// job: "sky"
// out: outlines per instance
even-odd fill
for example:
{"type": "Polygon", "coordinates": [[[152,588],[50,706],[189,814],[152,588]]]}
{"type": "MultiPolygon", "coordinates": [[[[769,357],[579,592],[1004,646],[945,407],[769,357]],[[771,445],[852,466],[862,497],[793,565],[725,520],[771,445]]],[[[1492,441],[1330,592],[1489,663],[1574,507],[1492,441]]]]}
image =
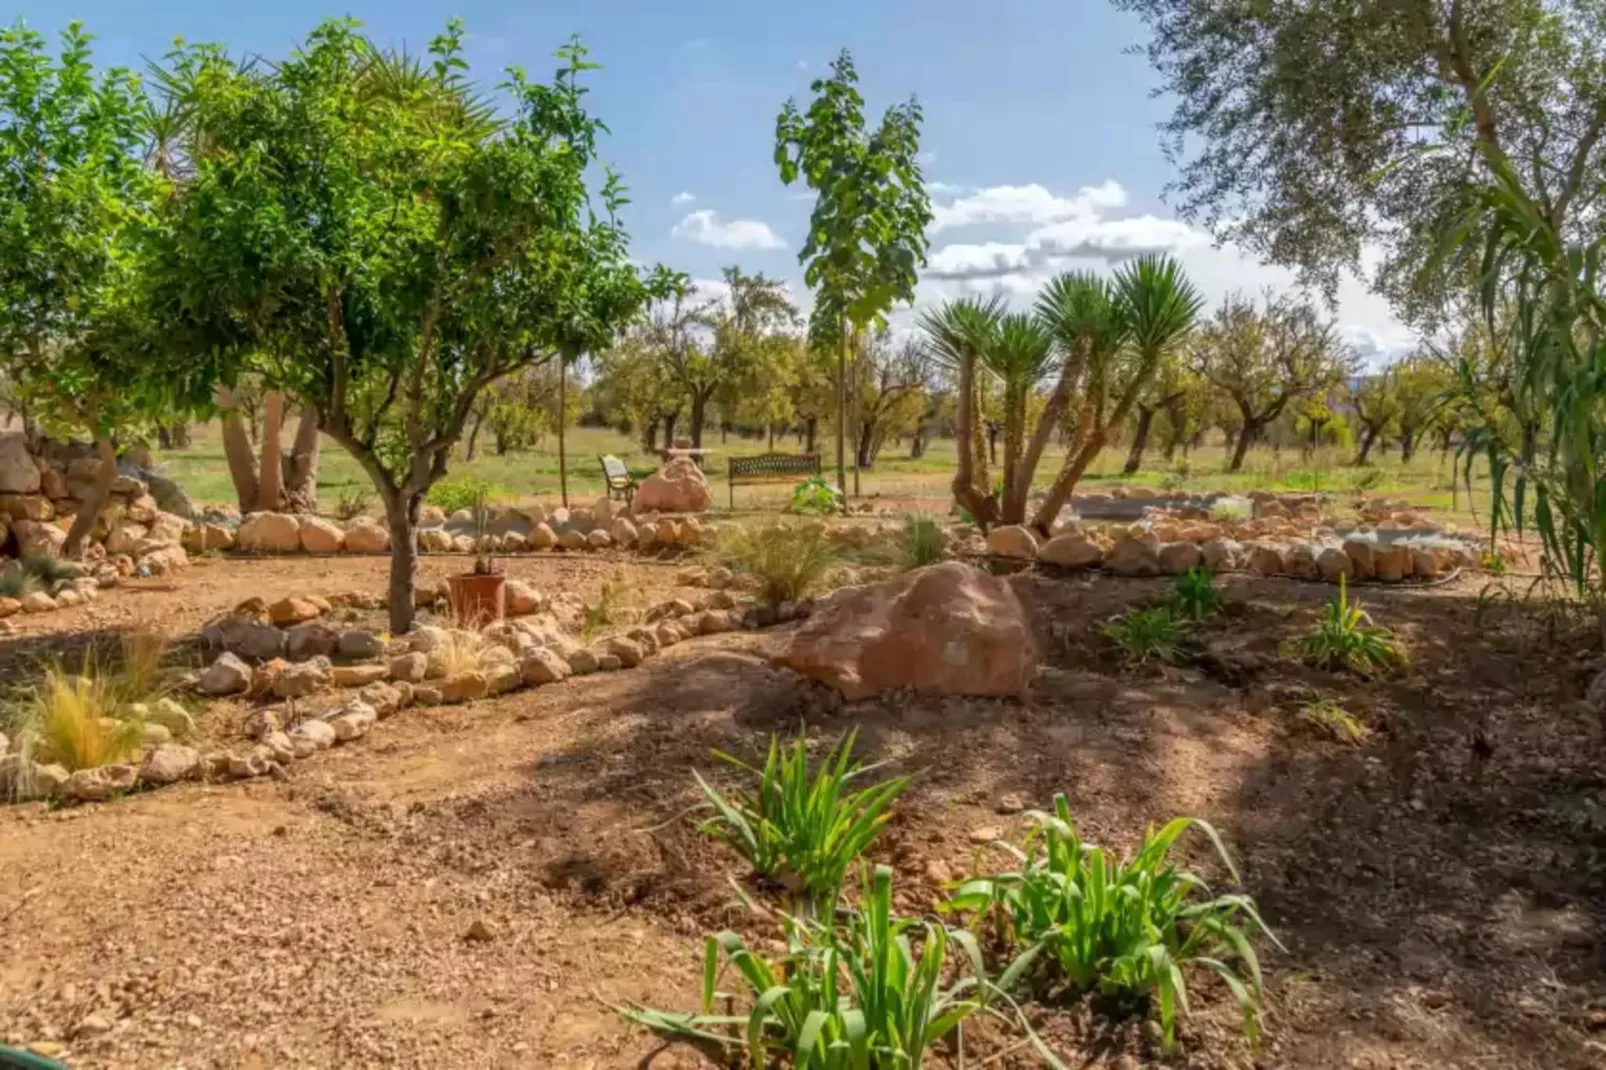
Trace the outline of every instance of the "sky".
{"type": "MultiPolygon", "coordinates": [[[[1131,50],[1146,39],[1143,24],[1100,0],[1002,0],[979,8],[967,0],[816,0],[809,4],[596,0],[515,4],[508,0],[360,3],[341,10],[301,0],[233,4],[202,0],[132,3],[122,0],[22,0],[17,15],[49,36],[76,18],[96,37],[96,62],[139,66],[161,56],[175,38],[226,43],[231,52],[283,56],[326,14],[352,14],[376,41],[422,52],[451,15],[464,19],[472,75],[488,87],[513,63],[544,79],[556,68],[551,51],[577,33],[604,69],[591,73],[589,105],[611,128],[602,155],[622,173],[633,201],[624,212],[635,258],[713,281],[727,264],[787,279],[802,303],[808,301],[797,254],[813,202],[807,189],[782,185],[772,159],[775,115],[789,96],[806,103],[810,83],[845,46],[853,55],[872,116],[913,93],[925,107],[922,160],[934,207],[929,264],[917,289],[917,307],[970,293],[1000,293],[1023,305],[1054,272],[1075,268],[1109,269],[1137,251],[1169,251],[1178,257],[1213,306],[1230,292],[1292,287],[1291,274],[1265,265],[1175,217],[1162,196],[1173,171],[1161,152],[1156,124],[1170,111],[1144,58],[1131,50]]],[[[1412,336],[1358,279],[1343,284],[1335,314],[1345,336],[1371,361],[1410,347],[1412,336]]]]}

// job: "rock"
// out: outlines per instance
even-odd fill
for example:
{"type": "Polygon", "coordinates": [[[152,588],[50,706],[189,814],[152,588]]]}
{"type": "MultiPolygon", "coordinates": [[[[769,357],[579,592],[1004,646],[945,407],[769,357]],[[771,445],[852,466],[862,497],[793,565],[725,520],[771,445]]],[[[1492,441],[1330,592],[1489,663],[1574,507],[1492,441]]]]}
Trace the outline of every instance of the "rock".
{"type": "Polygon", "coordinates": [[[37,494],[41,489],[41,471],[27,448],[26,438],[21,432],[0,434],[0,493],[19,494],[37,494]]]}
{"type": "Polygon", "coordinates": [[[1410,575],[1412,567],[1411,553],[1407,547],[1399,544],[1380,544],[1373,549],[1373,574],[1376,579],[1388,582],[1398,582],[1410,575]]]}
{"type": "Polygon", "coordinates": [[[585,548],[587,544],[585,536],[574,530],[565,530],[558,538],[558,544],[562,549],[573,551],[585,548]]]}
{"type": "Polygon", "coordinates": [[[337,642],[337,649],[341,656],[354,659],[365,659],[378,657],[384,652],[385,643],[379,634],[369,629],[353,629],[340,633],[337,642]]]}
{"type": "Polygon", "coordinates": [[[443,701],[442,694],[437,687],[420,684],[408,684],[412,689],[413,704],[421,706],[439,706],[443,701]]]}
{"type": "Polygon", "coordinates": [[[1122,575],[1153,575],[1159,573],[1158,542],[1153,537],[1141,538],[1129,534],[1121,537],[1103,559],[1103,568],[1122,575]]]}
{"type": "Polygon", "coordinates": [[[258,658],[270,658],[280,656],[285,650],[287,640],[284,632],[270,625],[234,616],[229,616],[210,622],[202,628],[202,637],[211,645],[245,657],[258,658]]]}
{"type": "Polygon", "coordinates": [[[1214,572],[1224,572],[1236,568],[1243,548],[1236,541],[1225,539],[1212,539],[1204,543],[1200,548],[1204,566],[1214,572]]]}
{"type": "MultiPolygon", "coordinates": [[[[336,730],[329,722],[315,719],[302,722],[290,730],[287,734],[291,740],[293,746],[297,746],[299,741],[303,741],[313,749],[322,750],[333,746],[337,739],[336,730]]],[[[304,757],[305,753],[298,753],[298,757],[304,757]]],[[[298,751],[304,749],[298,746],[298,751]]]]}
{"type": "Polygon", "coordinates": [[[737,607],[738,603],[733,595],[723,590],[713,590],[699,599],[698,608],[703,610],[714,609],[729,610],[737,607]]]}
{"type": "Polygon", "coordinates": [[[359,517],[349,523],[344,533],[343,547],[347,552],[360,553],[387,553],[390,548],[390,534],[384,527],[372,520],[364,517],[359,517]]]}
{"type": "Polygon", "coordinates": [[[603,550],[612,547],[614,541],[608,532],[599,529],[592,531],[586,535],[586,543],[589,548],[597,550],[603,550]]]}
{"type": "Polygon", "coordinates": [[[497,931],[487,922],[483,919],[476,919],[464,934],[464,940],[471,942],[487,943],[496,940],[498,936],[497,931]]]}
{"type": "Polygon", "coordinates": [[[623,664],[619,658],[615,655],[609,654],[603,654],[598,657],[598,670],[606,672],[617,671],[623,668],[623,664]]]}
{"type": "Polygon", "coordinates": [[[140,567],[153,575],[164,575],[188,564],[188,558],[186,553],[179,545],[150,551],[143,551],[139,561],[140,567]]]}
{"type": "Polygon", "coordinates": [[[314,657],[332,655],[338,647],[340,635],[334,628],[319,620],[311,620],[286,629],[286,656],[293,661],[304,661],[314,657]]]}
{"type": "Polygon", "coordinates": [[[333,731],[337,742],[347,742],[360,738],[368,732],[378,720],[377,712],[369,705],[359,700],[352,700],[325,718],[328,725],[333,731]]]}
{"type": "Polygon", "coordinates": [[[1435,577],[1437,570],[1435,559],[1431,550],[1424,547],[1413,547],[1411,551],[1412,567],[1412,573],[1417,577],[1425,579],[1431,579],[1435,577]]]}
{"type": "Polygon", "coordinates": [[[428,655],[420,650],[391,659],[388,668],[390,679],[415,683],[426,679],[428,664],[428,655]]]}
{"type": "Polygon", "coordinates": [[[1336,583],[1345,578],[1353,575],[1354,567],[1351,557],[1343,550],[1337,547],[1324,547],[1316,556],[1315,565],[1321,579],[1327,582],[1336,583]]]}
{"type": "Polygon", "coordinates": [[[73,772],[62,787],[62,795],[81,801],[102,801],[131,790],[137,785],[138,771],[134,766],[126,764],[115,764],[73,772]]]}
{"type": "Polygon", "coordinates": [[[147,723],[161,725],[178,738],[186,738],[194,733],[194,723],[192,715],[175,700],[169,697],[164,697],[156,700],[143,714],[147,723]]]}
{"type": "Polygon", "coordinates": [[[106,1033],[111,1031],[113,1027],[112,1022],[100,1013],[91,1013],[80,1021],[74,1032],[74,1036],[92,1036],[106,1033]]]}
{"type": "Polygon", "coordinates": [[[60,765],[33,762],[17,752],[0,757],[0,801],[30,802],[54,799],[60,792],[71,774],[60,765]]]}
{"type": "Polygon", "coordinates": [[[510,616],[524,616],[540,612],[544,608],[545,600],[535,588],[526,582],[514,579],[510,579],[505,582],[505,612],[510,616]]]}
{"type": "Polygon", "coordinates": [[[16,599],[7,597],[0,597],[0,619],[12,616],[21,611],[22,605],[20,601],[16,599]]]}
{"type": "Polygon", "coordinates": [[[633,509],[638,512],[655,511],[674,513],[699,513],[708,509],[712,501],[712,493],[706,477],[690,457],[672,456],[660,468],[641,483],[633,499],[633,509]]]}
{"type": "Polygon", "coordinates": [[[85,599],[79,591],[73,588],[65,588],[53,595],[57,608],[68,608],[82,604],[85,599]]]}
{"type": "Polygon", "coordinates": [[[290,739],[286,733],[281,731],[266,734],[262,738],[261,743],[269,752],[273,761],[281,765],[291,764],[296,756],[295,749],[290,739]]]}
{"type": "Polygon", "coordinates": [[[987,535],[986,546],[989,554],[1022,560],[1034,560],[1038,555],[1038,544],[1035,535],[1026,527],[1018,525],[1006,525],[994,529],[987,535]]]}
{"type": "Polygon", "coordinates": [[[338,524],[324,518],[311,515],[300,517],[299,528],[300,547],[305,551],[316,553],[329,553],[339,551],[344,545],[346,533],[338,524]]]}
{"type": "Polygon", "coordinates": [[[453,536],[439,528],[424,528],[417,533],[417,541],[420,551],[427,552],[451,552],[454,548],[453,536]]]}
{"type": "Polygon", "coordinates": [[[737,625],[732,620],[729,612],[725,610],[713,609],[702,612],[697,618],[697,629],[699,634],[708,635],[731,631],[737,625]]]}
{"type": "Polygon", "coordinates": [[[1290,575],[1306,578],[1316,578],[1319,574],[1316,562],[1316,549],[1307,541],[1298,541],[1288,545],[1284,553],[1284,560],[1287,570],[1290,575]]]}
{"type": "Polygon", "coordinates": [[[274,676],[271,686],[272,693],[277,697],[282,698],[304,697],[329,684],[331,671],[315,660],[286,666],[274,676]]]}
{"type": "Polygon", "coordinates": [[[410,686],[406,684],[396,685],[382,681],[373,681],[361,687],[356,696],[363,702],[373,708],[379,719],[384,719],[408,703],[411,697],[410,686]]]}
{"type": "Polygon", "coordinates": [[[235,654],[225,651],[200,676],[197,687],[204,695],[221,696],[244,692],[251,686],[251,668],[235,654]]]}
{"type": "Polygon", "coordinates": [[[525,539],[531,550],[545,550],[550,549],[557,544],[557,536],[551,527],[543,522],[536,522],[525,539]]]}
{"type": "Polygon", "coordinates": [[[666,621],[659,623],[653,630],[661,649],[681,642],[684,636],[680,628],[673,622],[666,621]]]}
{"type": "Polygon", "coordinates": [[[636,526],[626,517],[621,516],[614,519],[609,529],[613,542],[622,547],[631,547],[637,542],[638,534],[636,526]]]}
{"type": "Polygon", "coordinates": [[[266,608],[270,620],[274,625],[284,626],[296,624],[314,619],[320,615],[321,611],[317,604],[305,597],[291,596],[277,600],[266,608]]]}
{"type": "Polygon", "coordinates": [[[244,755],[228,755],[227,775],[236,779],[249,779],[268,775],[274,765],[269,751],[259,747],[244,755]]]}
{"type": "Polygon", "coordinates": [[[450,630],[432,625],[419,625],[414,627],[406,638],[412,651],[426,653],[433,651],[452,640],[450,630]]]}
{"type": "Polygon", "coordinates": [[[237,545],[243,550],[270,553],[290,553],[301,549],[300,523],[295,516],[273,512],[257,512],[246,515],[235,536],[237,545]]]}
{"type": "Polygon", "coordinates": [[[1086,568],[1097,564],[1102,560],[1103,550],[1098,544],[1079,533],[1065,533],[1053,537],[1045,542],[1037,552],[1038,561],[1065,568],[1086,568]]]}
{"type": "Polygon", "coordinates": [[[599,655],[610,654],[618,658],[623,667],[630,668],[638,666],[645,657],[645,651],[637,641],[619,636],[615,636],[604,640],[599,646],[599,655]]]}
{"type": "Polygon", "coordinates": [[[524,683],[517,664],[496,664],[483,671],[487,682],[488,694],[502,694],[516,689],[524,683]]]}
{"type": "Polygon", "coordinates": [[[960,562],[949,560],[882,583],[841,589],[819,602],[817,608],[773,659],[779,664],[835,687],[849,701],[892,690],[968,695],[1024,696],[1037,669],[1037,653],[1032,627],[1017,596],[1007,582],[960,562]]]}
{"type": "Polygon", "coordinates": [[[56,510],[49,498],[39,495],[0,494],[0,515],[13,521],[26,519],[40,521],[48,521],[56,516],[56,510]]]}
{"type": "Polygon", "coordinates": [[[145,539],[141,540],[135,551],[137,555],[147,554],[155,550],[180,546],[188,524],[182,517],[158,511],[148,527],[145,539]]]}
{"type": "Polygon", "coordinates": [[[346,666],[335,666],[330,670],[331,683],[337,688],[350,688],[361,687],[374,682],[387,680],[390,673],[389,667],[381,664],[361,664],[346,666]]]}
{"type": "Polygon", "coordinates": [[[1288,572],[1282,549],[1277,544],[1257,542],[1250,544],[1247,564],[1249,568],[1263,575],[1281,575],[1288,572]]]}
{"type": "Polygon", "coordinates": [[[597,671],[597,656],[588,650],[580,649],[569,654],[567,659],[570,671],[575,675],[585,675],[597,671]]]}
{"type": "Polygon", "coordinates": [[[142,737],[142,742],[147,745],[171,742],[173,737],[172,731],[163,725],[150,722],[138,722],[142,737]]]}
{"type": "Polygon", "coordinates": [[[484,697],[489,689],[487,675],[482,672],[470,672],[451,677],[441,682],[438,689],[443,702],[463,702],[484,697]]]}
{"type": "Polygon", "coordinates": [[[521,676],[526,683],[535,686],[563,680],[570,672],[567,661],[555,651],[543,647],[535,649],[520,662],[521,676]]]}
{"type": "Polygon", "coordinates": [[[1204,556],[1201,548],[1190,542],[1173,542],[1162,545],[1158,553],[1159,568],[1163,573],[1171,575],[1181,575],[1204,564],[1204,556]]]}

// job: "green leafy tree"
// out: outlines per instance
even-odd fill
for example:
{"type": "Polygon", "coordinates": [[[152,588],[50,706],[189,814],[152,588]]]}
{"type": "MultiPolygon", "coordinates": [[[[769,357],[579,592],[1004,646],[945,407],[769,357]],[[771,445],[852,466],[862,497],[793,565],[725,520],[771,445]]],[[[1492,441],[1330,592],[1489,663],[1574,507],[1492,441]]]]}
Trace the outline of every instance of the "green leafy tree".
{"type": "Polygon", "coordinates": [[[166,183],[145,162],[145,101],[137,78],[124,68],[93,71],[89,36],[74,22],[63,34],[60,56],[51,58],[40,35],[19,25],[0,33],[0,354],[8,381],[34,421],[62,435],[87,434],[94,440],[101,464],[62,546],[69,557],[80,553],[116,478],[117,439],[151,433],[158,422],[188,415],[208,405],[210,357],[177,361],[162,345],[158,325],[149,317],[144,256],[166,183]]]}
{"type": "Polygon", "coordinates": [[[854,444],[856,463],[860,468],[871,468],[886,441],[891,437],[912,432],[926,408],[925,391],[931,372],[930,350],[914,338],[895,344],[888,331],[883,330],[862,336],[854,362],[857,424],[854,444]]]}
{"type": "Polygon", "coordinates": [[[195,172],[171,207],[161,275],[176,339],[199,351],[225,350],[315,411],[322,429],[360,463],[377,488],[392,536],[389,612],[392,632],[406,632],[412,624],[417,522],[425,494],[441,476],[482,391],[510,374],[603,348],[642,305],[647,289],[628,259],[625,234],[615,214],[624,197],[616,176],[606,171],[598,213],[587,181],[601,124],[586,111],[581,76],[593,67],[578,42],[557,51],[561,67],[549,85],[512,68],[501,87],[510,114],[500,120],[474,95],[461,54],[462,28],[455,21],[431,43],[428,62],[376,50],[348,19],[321,24],[289,58],[275,65],[244,66],[207,47],[180,48],[169,60],[209,148],[190,162],[195,172]]]}
{"type": "Polygon", "coordinates": [[[853,336],[884,324],[886,313],[898,302],[912,302],[917,275],[929,246],[924,230],[933,218],[917,157],[922,111],[914,99],[888,109],[874,132],[867,127],[857,73],[849,53],[844,49],[832,64],[830,76],[811,83],[814,99],[804,113],[789,99],[777,118],[775,160],[784,184],[802,180],[817,193],[808,235],[798,257],[806,265],[805,283],[817,293],[809,336],[824,350],[837,352],[837,465],[839,482],[845,483],[848,365],[853,336]]]}
{"type": "Polygon", "coordinates": [[[1372,450],[1380,438],[1385,438],[1393,433],[1400,413],[1400,401],[1397,378],[1392,368],[1382,373],[1368,376],[1359,383],[1351,394],[1350,407],[1359,432],[1359,444],[1358,451],[1352,463],[1358,467],[1367,465],[1372,450]]]}
{"type": "Polygon", "coordinates": [[[1172,192],[1184,216],[1204,220],[1264,258],[1296,268],[1331,291],[1344,267],[1361,268],[1363,250],[1380,247],[1385,255],[1377,283],[1409,319],[1431,320],[1440,312],[1445,290],[1458,291],[1476,274],[1476,260],[1435,257],[1439,236],[1466,218],[1486,229],[1488,216],[1464,214],[1488,173],[1468,159],[1493,152],[1509,163],[1510,179],[1562,242],[1599,236],[1606,180],[1606,15],[1598,4],[1565,0],[1403,0],[1375,5],[1325,0],[1269,5],[1255,0],[1115,0],[1117,7],[1139,14],[1153,31],[1146,50],[1175,109],[1164,127],[1167,150],[1181,170],[1172,192]]]}
{"type": "Polygon", "coordinates": [[[1193,350],[1196,370],[1237,409],[1236,442],[1228,471],[1240,471],[1249,446],[1293,404],[1342,382],[1353,366],[1354,356],[1339,341],[1334,324],[1323,319],[1311,304],[1292,297],[1268,297],[1263,308],[1245,297],[1236,296],[1226,299],[1211,322],[1200,331],[1193,350]]]}
{"type": "Polygon", "coordinates": [[[672,444],[677,423],[685,407],[684,394],[669,373],[669,367],[655,348],[651,327],[647,324],[637,324],[612,346],[594,357],[598,374],[595,389],[597,400],[609,419],[623,430],[635,429],[639,434],[643,450],[650,453],[656,449],[658,432],[662,429],[665,446],[672,444]]]}

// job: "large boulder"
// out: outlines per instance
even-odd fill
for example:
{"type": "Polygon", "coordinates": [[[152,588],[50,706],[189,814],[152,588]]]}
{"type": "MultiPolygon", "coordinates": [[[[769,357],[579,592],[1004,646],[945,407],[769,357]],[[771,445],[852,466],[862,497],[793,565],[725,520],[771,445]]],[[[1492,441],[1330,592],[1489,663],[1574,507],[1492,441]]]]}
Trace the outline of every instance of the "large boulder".
{"type": "Polygon", "coordinates": [[[245,517],[236,534],[236,544],[243,550],[268,553],[289,553],[301,549],[300,524],[295,516],[272,512],[255,512],[245,517]]]}
{"type": "Polygon", "coordinates": [[[988,553],[992,555],[1027,561],[1034,560],[1038,555],[1038,541],[1030,530],[1020,525],[1005,525],[994,529],[988,534],[986,544],[988,553]]]}
{"type": "Polygon", "coordinates": [[[1379,544],[1374,551],[1373,557],[1374,577],[1386,582],[1398,582],[1412,575],[1413,560],[1410,548],[1403,544],[1379,544]]]}
{"type": "Polygon", "coordinates": [[[0,434],[0,493],[15,494],[37,494],[41,489],[41,471],[28,450],[25,436],[21,433],[0,434]]]}
{"type": "Polygon", "coordinates": [[[1037,649],[1025,609],[1007,581],[952,560],[920,569],[880,584],[843,588],[819,603],[807,621],[774,656],[775,662],[832,686],[850,700],[894,690],[963,695],[1024,696],[1037,668],[1037,649]]]}
{"type": "Polygon", "coordinates": [[[11,529],[16,536],[19,554],[24,557],[37,555],[59,556],[66,534],[65,530],[53,523],[28,519],[22,519],[13,524],[11,529]]]}
{"type": "Polygon", "coordinates": [[[278,657],[284,653],[286,642],[285,633],[272,625],[241,617],[227,616],[208,623],[202,629],[202,638],[211,645],[240,656],[263,659],[278,657]]]}
{"type": "Polygon", "coordinates": [[[209,521],[200,521],[189,526],[184,533],[181,544],[188,552],[201,553],[212,550],[226,550],[232,548],[235,540],[234,533],[231,529],[224,525],[209,521]]]}
{"type": "Polygon", "coordinates": [[[1354,566],[1350,555],[1338,547],[1330,546],[1324,548],[1316,555],[1315,564],[1321,579],[1334,584],[1354,575],[1354,566]]]}
{"type": "Polygon", "coordinates": [[[1235,568],[1242,549],[1238,542],[1228,539],[1216,538],[1205,542],[1200,548],[1205,567],[1214,572],[1224,572],[1235,568]]]}
{"type": "Polygon", "coordinates": [[[197,773],[200,765],[200,754],[195,748],[173,743],[159,743],[148,751],[139,770],[139,780],[144,783],[161,785],[173,783],[189,779],[197,773]]]}
{"type": "Polygon", "coordinates": [[[300,547],[308,552],[321,553],[336,552],[342,548],[345,540],[345,532],[339,525],[332,521],[316,516],[305,516],[300,519],[299,529],[300,547]]]}
{"type": "Polygon", "coordinates": [[[390,548],[390,536],[385,528],[371,519],[360,517],[350,523],[345,532],[343,546],[346,551],[357,553],[387,553],[390,548]]]}
{"type": "Polygon", "coordinates": [[[1350,559],[1352,568],[1350,574],[1353,578],[1368,579],[1375,577],[1375,544],[1367,539],[1352,538],[1344,541],[1341,549],[1350,559]]]}
{"type": "Polygon", "coordinates": [[[693,513],[706,511],[712,503],[712,491],[704,474],[689,456],[672,456],[664,465],[640,484],[633,499],[633,509],[642,512],[654,510],[672,513],[693,513]]]}

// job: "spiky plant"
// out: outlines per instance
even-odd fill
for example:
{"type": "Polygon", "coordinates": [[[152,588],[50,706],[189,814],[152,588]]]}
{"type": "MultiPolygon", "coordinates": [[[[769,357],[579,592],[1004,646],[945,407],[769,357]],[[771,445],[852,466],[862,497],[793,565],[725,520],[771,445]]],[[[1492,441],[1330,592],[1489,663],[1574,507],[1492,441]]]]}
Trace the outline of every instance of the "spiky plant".
{"type": "Polygon", "coordinates": [[[1152,660],[1175,663],[1184,657],[1186,636],[1184,629],[1168,606],[1154,606],[1130,611],[1117,617],[1105,626],[1102,633],[1118,650],[1126,660],[1134,664],[1142,664],[1152,660]]]}
{"type": "Polygon", "coordinates": [[[120,761],[133,755],[143,743],[144,727],[135,719],[119,719],[122,704],[105,675],[91,662],[87,662],[74,674],[58,663],[47,666],[42,680],[31,690],[21,714],[25,737],[36,740],[45,760],[61,764],[71,770],[88,769],[120,761]]]}
{"type": "Polygon", "coordinates": [[[757,595],[771,604],[797,600],[820,586],[838,562],[838,554],[827,537],[824,525],[810,520],[745,526],[727,526],[717,549],[717,556],[734,570],[748,574],[757,582],[757,595]]]}
{"type": "Polygon", "coordinates": [[[934,518],[924,515],[911,513],[905,515],[899,541],[899,554],[903,568],[912,569],[936,563],[942,560],[944,555],[944,545],[943,532],[934,518]]]}
{"type": "Polygon", "coordinates": [[[1403,666],[1406,660],[1389,629],[1374,625],[1359,603],[1351,603],[1347,596],[1347,582],[1341,574],[1339,595],[1324,604],[1317,627],[1297,641],[1296,647],[1303,659],[1319,668],[1352,671],[1367,677],[1384,675],[1403,666]]]}
{"type": "Polygon", "coordinates": [[[1196,567],[1177,577],[1172,589],[1170,603],[1177,614],[1188,620],[1203,620],[1220,612],[1224,604],[1224,597],[1216,582],[1214,573],[1207,569],[1196,567]]]}

